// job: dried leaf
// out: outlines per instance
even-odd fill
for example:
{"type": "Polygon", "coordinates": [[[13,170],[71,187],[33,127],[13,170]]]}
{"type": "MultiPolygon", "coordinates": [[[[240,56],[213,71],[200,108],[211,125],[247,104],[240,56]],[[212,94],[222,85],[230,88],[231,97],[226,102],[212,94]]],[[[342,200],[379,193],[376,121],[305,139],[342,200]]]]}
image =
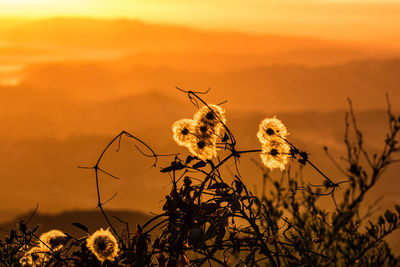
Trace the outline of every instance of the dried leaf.
{"type": "Polygon", "coordinates": [[[230,186],[225,183],[216,183],[211,185],[207,188],[210,189],[223,189],[230,188],[228,187],[230,186]]]}
{"type": "Polygon", "coordinates": [[[206,162],[202,161],[200,161],[198,162],[192,166],[193,168],[198,169],[203,167],[206,166],[206,162]]]}
{"type": "Polygon", "coordinates": [[[78,222],[75,222],[71,223],[71,224],[80,229],[88,233],[89,235],[90,233],[87,227],[84,225],[78,222]]]}
{"type": "Polygon", "coordinates": [[[171,163],[171,166],[161,169],[161,172],[164,173],[172,171],[180,170],[186,167],[180,162],[175,162],[175,161],[171,163]]]}

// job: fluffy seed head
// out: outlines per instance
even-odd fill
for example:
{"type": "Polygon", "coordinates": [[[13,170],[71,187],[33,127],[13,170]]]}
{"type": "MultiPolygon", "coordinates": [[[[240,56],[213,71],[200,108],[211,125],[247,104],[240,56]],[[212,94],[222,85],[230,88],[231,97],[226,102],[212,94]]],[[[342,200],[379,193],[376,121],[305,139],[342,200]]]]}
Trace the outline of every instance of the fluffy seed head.
{"type": "Polygon", "coordinates": [[[34,266],[32,267],[40,266],[44,266],[48,259],[47,255],[48,249],[45,249],[41,247],[33,247],[28,251],[26,252],[19,262],[22,266],[34,266]]]}
{"type": "Polygon", "coordinates": [[[270,141],[279,137],[284,139],[286,138],[288,134],[287,130],[285,126],[280,120],[275,117],[271,118],[267,118],[262,121],[259,126],[259,130],[257,134],[257,136],[259,139],[261,143],[269,142],[270,141]]]}
{"type": "Polygon", "coordinates": [[[101,227],[101,229],[97,231],[87,238],[86,242],[89,249],[96,257],[99,261],[103,262],[106,260],[113,261],[118,255],[119,250],[117,241],[115,237],[110,233],[108,229],[104,231],[101,227]]]}
{"type": "Polygon", "coordinates": [[[188,147],[193,134],[194,128],[194,121],[189,119],[182,119],[175,122],[172,127],[173,132],[174,136],[174,139],[179,145],[188,147]]]}
{"type": "Polygon", "coordinates": [[[45,249],[51,248],[53,251],[57,251],[61,249],[66,243],[68,241],[67,236],[62,231],[58,230],[52,230],[43,234],[38,238],[42,241],[40,242],[39,240],[39,246],[45,249]]]}
{"type": "Polygon", "coordinates": [[[201,123],[209,125],[210,127],[214,129],[214,132],[218,135],[224,125],[222,123],[226,124],[225,110],[219,106],[218,105],[210,104],[211,105],[201,107],[194,116],[194,120],[196,124],[201,123]]]}
{"type": "Polygon", "coordinates": [[[201,121],[197,123],[196,122],[194,129],[194,133],[193,135],[199,139],[204,139],[211,143],[216,143],[218,137],[218,133],[217,133],[215,128],[218,128],[215,126],[213,127],[208,124],[205,123],[201,121]]]}
{"type": "Polygon", "coordinates": [[[215,143],[211,142],[209,139],[194,137],[190,143],[189,147],[189,151],[200,159],[205,161],[214,157],[217,155],[217,149],[215,143]]]}
{"type": "Polygon", "coordinates": [[[212,104],[210,105],[201,107],[194,116],[194,120],[185,119],[175,122],[173,126],[174,138],[178,144],[188,147],[190,152],[202,160],[210,159],[218,154],[216,152],[217,150],[216,143],[224,124],[226,121],[225,114],[225,110],[218,106],[212,104]]]}
{"type": "Polygon", "coordinates": [[[290,154],[290,146],[284,141],[280,139],[274,139],[274,140],[267,142],[263,143],[262,146],[262,151],[260,155],[263,163],[266,167],[272,170],[276,168],[280,168],[282,172],[285,168],[287,164],[290,154]]]}

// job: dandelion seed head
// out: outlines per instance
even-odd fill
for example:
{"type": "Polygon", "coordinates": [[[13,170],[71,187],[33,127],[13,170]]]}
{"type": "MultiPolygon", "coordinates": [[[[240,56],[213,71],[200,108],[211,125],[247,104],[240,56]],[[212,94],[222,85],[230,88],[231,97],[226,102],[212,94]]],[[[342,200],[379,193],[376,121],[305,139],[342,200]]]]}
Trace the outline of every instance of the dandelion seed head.
{"type": "Polygon", "coordinates": [[[39,237],[40,241],[39,242],[39,246],[45,249],[51,248],[53,251],[57,251],[61,249],[66,243],[68,241],[67,236],[66,234],[59,230],[51,230],[51,231],[44,233],[39,237]]]}
{"type": "Polygon", "coordinates": [[[260,155],[261,158],[264,165],[271,170],[275,169],[276,168],[280,168],[281,171],[284,170],[288,162],[288,160],[290,156],[290,147],[285,141],[278,139],[274,139],[274,140],[267,142],[263,143],[262,146],[262,151],[260,155]]]}
{"type": "Polygon", "coordinates": [[[189,119],[182,119],[175,122],[172,127],[174,139],[179,145],[188,147],[190,142],[191,136],[194,130],[194,121],[189,119]]]}
{"type": "Polygon", "coordinates": [[[194,116],[194,120],[186,119],[180,120],[174,123],[173,127],[174,139],[180,145],[186,146],[192,154],[203,160],[210,159],[218,154],[216,152],[217,150],[216,143],[224,124],[226,121],[225,114],[225,110],[218,106],[211,104],[211,105],[200,108],[194,116]]]}
{"type": "Polygon", "coordinates": [[[96,257],[99,261],[104,262],[105,260],[114,261],[115,257],[117,257],[119,252],[118,243],[115,237],[110,233],[108,229],[104,230],[102,228],[97,231],[87,238],[86,242],[89,249],[96,257]]]}
{"type": "Polygon", "coordinates": [[[215,127],[217,128],[213,130],[218,130],[222,127],[222,123],[226,123],[225,110],[219,106],[218,105],[210,104],[211,105],[201,107],[194,116],[194,120],[196,124],[201,122],[210,126],[213,128],[215,127]]]}
{"type": "Polygon", "coordinates": [[[216,144],[208,139],[201,138],[195,137],[197,138],[193,138],[192,142],[190,143],[189,150],[192,154],[196,156],[200,159],[205,161],[214,157],[217,155],[217,151],[216,144]]]}
{"type": "Polygon", "coordinates": [[[257,134],[257,136],[262,144],[263,143],[273,140],[272,139],[278,138],[276,137],[286,138],[288,134],[287,130],[285,126],[280,120],[275,117],[271,118],[267,118],[262,121],[259,126],[259,130],[257,134]]]}
{"type": "Polygon", "coordinates": [[[195,137],[197,137],[197,139],[203,139],[208,141],[212,143],[215,143],[217,140],[218,135],[217,134],[215,131],[215,127],[213,127],[205,123],[201,122],[195,124],[193,135],[195,137]]]}
{"type": "Polygon", "coordinates": [[[47,254],[48,250],[41,247],[33,247],[22,256],[19,262],[22,266],[30,266],[34,267],[38,266],[44,266],[45,264],[48,260],[47,254]]]}

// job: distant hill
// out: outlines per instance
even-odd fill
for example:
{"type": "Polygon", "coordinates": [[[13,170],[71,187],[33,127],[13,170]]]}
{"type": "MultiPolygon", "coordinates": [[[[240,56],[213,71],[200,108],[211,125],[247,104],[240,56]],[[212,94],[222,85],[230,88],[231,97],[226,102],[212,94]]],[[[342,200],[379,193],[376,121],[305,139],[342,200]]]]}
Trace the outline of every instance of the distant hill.
{"type": "MultiPolygon", "coordinates": [[[[0,176],[2,186],[7,193],[0,195],[1,211],[5,216],[15,215],[39,203],[43,212],[55,212],[61,210],[70,210],[78,208],[90,209],[96,205],[96,192],[93,171],[76,168],[79,166],[91,166],[107,143],[122,130],[126,130],[137,136],[147,143],[159,154],[182,152],[183,157],[189,153],[186,149],[178,146],[173,142],[171,126],[174,121],[183,118],[190,118],[196,109],[177,104],[177,113],[163,114],[164,121],[156,120],[151,125],[152,119],[159,115],[150,109],[142,113],[130,111],[129,106],[112,114],[99,111],[99,117],[87,117],[79,118],[80,113],[76,114],[74,125],[85,125],[73,127],[71,121],[61,118],[35,125],[42,120],[33,121],[27,126],[21,121],[16,122],[14,128],[10,129],[10,124],[1,123],[8,130],[0,140],[0,155],[1,160],[0,176]],[[142,128],[138,119],[141,115],[143,120],[148,119],[150,122],[146,128],[142,128]],[[118,125],[113,123],[113,119],[118,119],[118,125]]],[[[310,153],[312,158],[333,176],[342,177],[322,151],[322,146],[329,146],[330,150],[337,158],[345,153],[343,141],[344,131],[344,111],[324,113],[314,111],[285,113],[263,112],[242,112],[227,110],[228,124],[237,138],[239,149],[251,149],[260,147],[256,134],[259,123],[264,117],[277,115],[288,127],[291,140],[310,153]]],[[[107,208],[143,210],[158,212],[168,192],[169,176],[159,172],[160,168],[169,164],[173,157],[160,157],[157,168],[151,168],[153,160],[145,157],[135,149],[136,143],[123,138],[119,152],[115,151],[117,144],[113,146],[105,156],[103,167],[122,179],[117,180],[101,175],[102,195],[106,200],[118,191],[117,197],[107,204],[107,208]]],[[[361,130],[365,132],[365,143],[368,148],[374,150],[380,148],[385,138],[386,121],[384,109],[372,111],[356,112],[361,130]]],[[[250,185],[259,185],[261,181],[261,174],[254,170],[254,165],[249,158],[259,159],[259,155],[255,154],[241,158],[242,173],[250,185]]],[[[387,199],[397,199],[398,187],[389,186],[397,180],[396,172],[392,172],[381,185],[387,199]]],[[[317,173],[309,172],[309,181],[318,183],[320,179],[317,173]]]]}
{"type": "MultiPolygon", "coordinates": [[[[311,47],[289,47],[296,40],[287,40],[287,43],[283,43],[280,51],[266,49],[266,51],[254,51],[252,48],[240,50],[231,53],[226,51],[220,52],[214,50],[206,51],[187,51],[171,52],[167,51],[155,52],[143,52],[133,53],[123,57],[117,62],[123,65],[131,64],[154,67],[169,67],[177,69],[209,71],[216,71],[220,72],[229,71],[237,71],[246,68],[250,68],[273,65],[299,65],[309,67],[334,65],[369,59],[385,59],[400,56],[400,52],[390,51],[383,49],[370,48],[362,46],[327,43],[319,46],[311,47]]],[[[264,44],[267,48],[271,44],[264,44]]]]}
{"type": "Polygon", "coordinates": [[[0,90],[0,123],[9,130],[0,132],[0,138],[10,138],[14,140],[18,139],[47,137],[51,136],[64,137],[87,135],[102,135],[120,131],[121,129],[140,131],[151,128],[168,127],[173,123],[173,119],[179,116],[190,116],[195,107],[186,101],[186,95],[178,93],[176,89],[172,89],[179,96],[173,96],[154,90],[134,95],[125,96],[107,101],[98,101],[88,102],[71,97],[67,92],[56,92],[49,90],[41,90],[35,91],[35,87],[27,87],[23,86],[18,88],[12,88],[0,90]],[[21,101],[27,104],[20,105],[21,101]]]}
{"type": "MultiPolygon", "coordinates": [[[[392,49],[367,45],[325,40],[316,38],[270,34],[254,34],[241,32],[200,30],[181,26],[162,24],[151,24],[136,20],[129,20],[125,19],[115,20],[84,18],[70,18],[66,17],[28,21],[18,23],[12,23],[0,33],[0,43],[10,46],[17,46],[31,47],[57,51],[63,50],[66,54],[62,57],[58,54],[52,59],[59,61],[69,57],[77,59],[88,58],[97,59],[126,57],[129,62],[134,62],[141,65],[155,66],[182,67],[186,69],[207,70],[217,70],[232,69],[269,64],[303,64],[309,66],[325,64],[334,64],[370,58],[387,58],[400,54],[400,52],[392,49]]],[[[24,61],[24,54],[16,56],[20,61],[24,61]]],[[[1,56],[8,55],[0,51],[1,56]]],[[[44,61],[52,61],[50,57],[44,61]]],[[[26,58],[30,63],[33,59],[26,58]]]]}
{"type": "Polygon", "coordinates": [[[272,65],[255,67],[233,71],[211,72],[155,67],[144,67],[134,63],[121,65],[113,62],[84,62],[43,64],[33,66],[26,71],[26,76],[19,88],[13,88],[14,92],[24,88],[37,88],[57,94],[61,92],[78,101],[113,101],[118,98],[128,97],[156,89],[174,99],[182,94],[178,93],[174,86],[195,90],[203,90],[209,87],[213,90],[210,96],[213,101],[219,101],[228,100],[228,106],[246,110],[250,109],[264,111],[320,110],[327,111],[347,108],[346,98],[349,97],[357,103],[359,109],[367,110],[381,108],[385,103],[385,93],[390,93],[394,108],[400,106],[400,59],[369,60],[329,66],[309,67],[298,65],[272,65]]]}
{"type": "Polygon", "coordinates": [[[262,35],[231,32],[197,30],[181,26],[158,24],[150,24],[135,20],[113,20],[82,18],[54,18],[27,22],[14,28],[3,34],[2,39],[6,41],[22,43],[56,45],[60,46],[84,48],[128,48],[133,51],[138,50],[145,50],[150,51],[155,48],[164,47],[165,51],[179,51],[183,48],[201,51],[229,52],[240,50],[249,50],[253,52],[268,51],[286,51],[290,48],[313,48],[333,43],[316,39],[301,37],[293,37],[274,35],[262,35]]]}
{"type": "MultiPolygon", "coordinates": [[[[67,211],[55,214],[45,214],[39,213],[35,214],[29,224],[31,229],[40,223],[39,234],[54,229],[58,229],[75,237],[80,237],[88,234],[71,224],[75,222],[78,222],[86,226],[91,233],[100,228],[107,228],[109,227],[104,217],[99,210],[86,211],[67,211]]],[[[118,210],[105,210],[111,220],[113,225],[118,229],[125,230],[125,225],[121,223],[116,219],[111,216],[115,216],[123,221],[129,223],[131,232],[136,230],[136,225],[145,223],[150,217],[150,216],[138,211],[118,210]]],[[[16,217],[16,218],[10,221],[0,223],[0,228],[7,231],[0,231],[0,238],[7,234],[11,227],[23,219],[26,223],[33,213],[31,212],[16,217]]]]}

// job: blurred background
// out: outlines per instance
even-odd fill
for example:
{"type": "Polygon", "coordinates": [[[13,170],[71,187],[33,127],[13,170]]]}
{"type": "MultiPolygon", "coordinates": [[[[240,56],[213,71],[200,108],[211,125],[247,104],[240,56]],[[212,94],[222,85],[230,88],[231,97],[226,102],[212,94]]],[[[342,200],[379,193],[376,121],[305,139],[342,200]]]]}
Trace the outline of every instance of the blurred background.
{"type": "MultiPolygon", "coordinates": [[[[106,144],[122,130],[127,130],[147,142],[158,154],[182,152],[183,159],[188,152],[176,145],[172,139],[171,124],[178,119],[192,117],[196,109],[182,92],[176,91],[175,86],[192,90],[212,89],[204,99],[210,103],[228,102],[222,105],[227,111],[228,125],[236,136],[240,148],[251,149],[260,147],[256,135],[259,123],[264,117],[277,115],[287,126],[292,141],[311,154],[311,159],[335,181],[344,179],[323,151],[323,146],[327,146],[332,155],[341,163],[340,157],[345,155],[344,136],[344,119],[348,106],[347,97],[352,100],[360,128],[365,134],[367,148],[374,153],[383,147],[387,126],[385,93],[389,94],[393,110],[400,111],[400,1],[364,0],[282,0],[276,1],[212,0],[0,0],[0,175],[2,192],[0,196],[0,220],[4,228],[20,216],[27,216],[39,204],[37,221],[42,223],[57,216],[82,218],[95,210],[97,202],[93,172],[76,167],[93,165],[106,144]]],[[[121,213],[123,218],[144,218],[152,212],[159,212],[169,188],[169,177],[159,173],[159,168],[168,164],[171,159],[163,158],[157,167],[151,168],[152,161],[136,151],[132,142],[122,139],[120,152],[111,151],[106,155],[103,167],[122,180],[101,177],[103,199],[119,194],[105,206],[121,213]]],[[[378,214],[400,202],[399,165],[390,169],[369,194],[365,208],[379,198],[378,214]]],[[[250,155],[241,159],[241,174],[255,192],[261,194],[262,172],[251,160],[259,161],[258,155],[250,155]]],[[[316,183],[323,181],[316,172],[305,168],[305,182],[316,183]]],[[[398,232],[389,240],[399,249],[398,232]]],[[[330,209],[334,205],[329,197],[324,205],[330,209]]],[[[291,168],[298,170],[298,164],[292,163],[291,168]]]]}

